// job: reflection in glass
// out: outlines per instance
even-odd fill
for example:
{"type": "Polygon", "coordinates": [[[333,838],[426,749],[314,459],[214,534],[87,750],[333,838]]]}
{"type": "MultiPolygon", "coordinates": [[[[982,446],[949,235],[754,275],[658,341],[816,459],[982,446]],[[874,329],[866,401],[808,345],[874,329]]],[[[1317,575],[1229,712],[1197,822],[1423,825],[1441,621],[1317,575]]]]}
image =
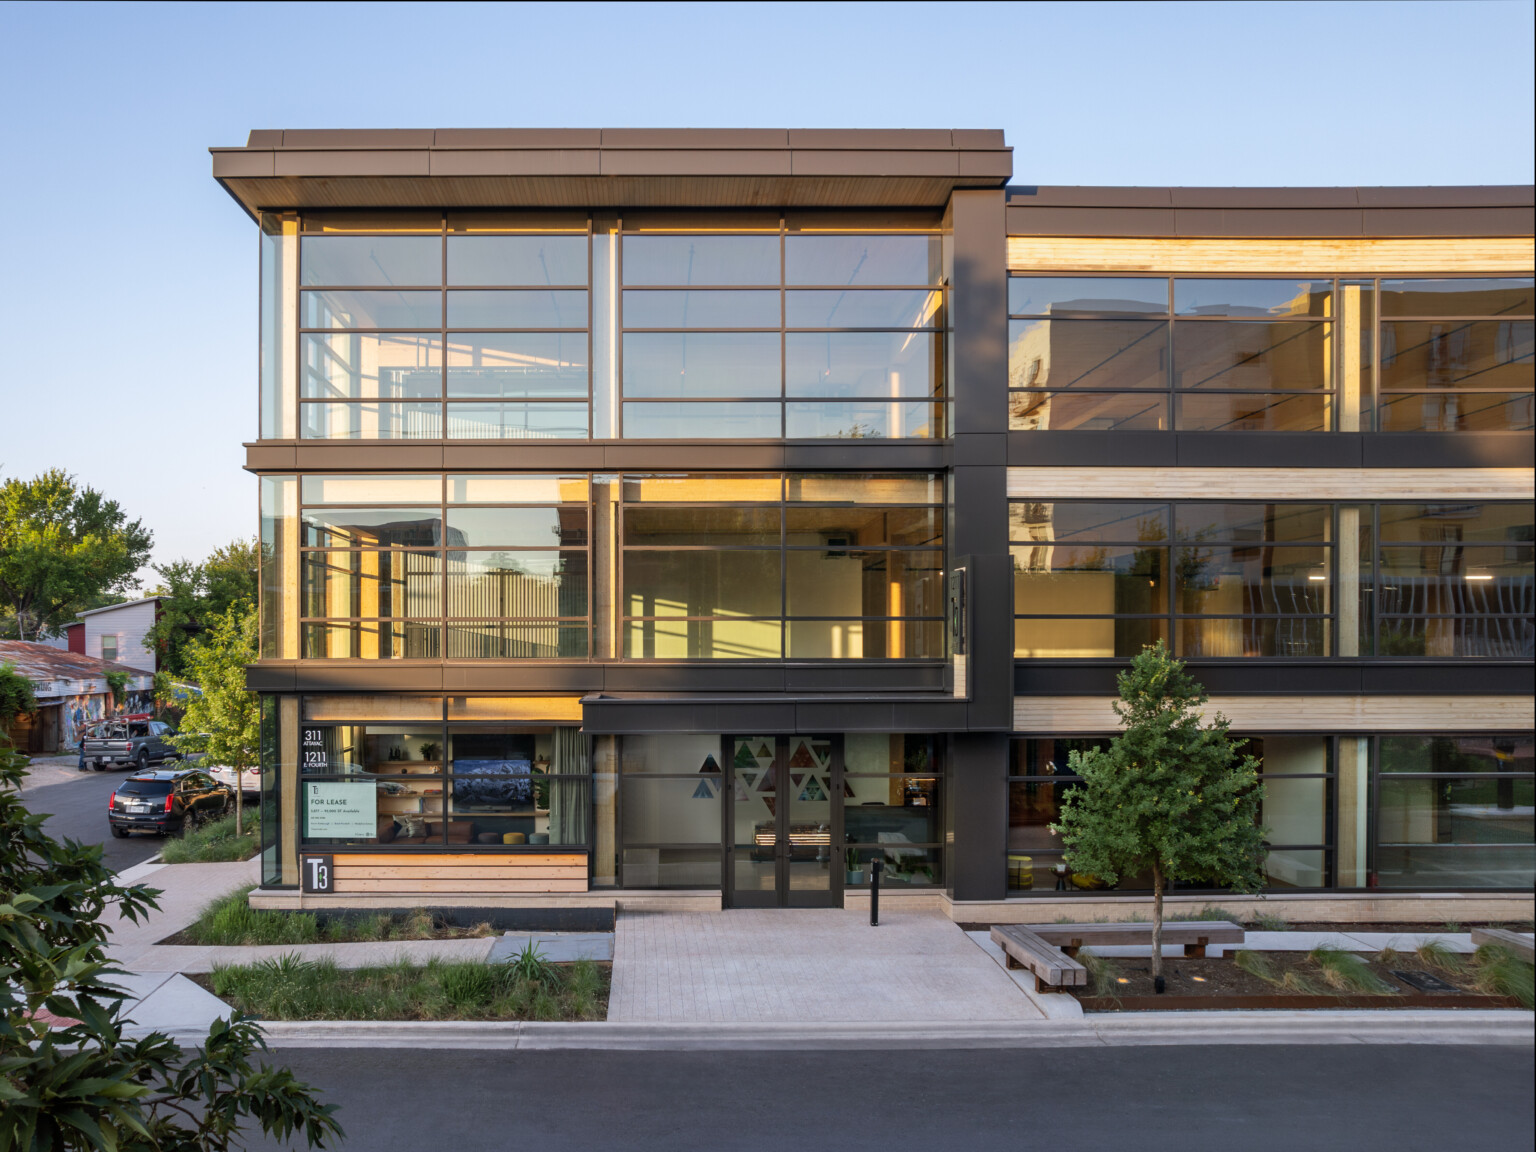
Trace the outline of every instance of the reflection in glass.
{"type": "Polygon", "coordinates": [[[1102,541],[1126,542],[1141,541],[1160,541],[1168,538],[1168,506],[1164,504],[1117,502],[1057,502],[1013,501],[1010,505],[1010,538],[1017,542],[1038,542],[1042,543],[1102,541]]]}
{"type": "Polygon", "coordinates": [[[1520,394],[1465,392],[1383,394],[1378,401],[1378,424],[1383,432],[1424,431],[1429,432],[1474,431],[1530,431],[1536,427],[1536,396],[1530,393],[1520,394]]]}
{"type": "Polygon", "coordinates": [[[623,483],[623,499],[627,502],[661,503],[678,502],[736,502],[779,501],[783,493],[783,478],[777,474],[721,474],[692,473],[683,475],[648,475],[626,474],[623,483]]]}
{"type": "Polygon", "coordinates": [[[1432,322],[1384,321],[1380,326],[1381,390],[1448,388],[1529,392],[1536,383],[1536,321],[1440,321],[1432,322]]]}
{"type": "Polygon", "coordinates": [[[1429,845],[1402,847],[1382,843],[1376,851],[1375,879],[1378,886],[1384,888],[1450,889],[1497,888],[1528,891],[1536,880],[1536,849],[1527,846],[1429,845]]]}
{"type": "Polygon", "coordinates": [[[780,324],[780,294],[776,291],[737,290],[733,291],[667,291],[625,290],[622,301],[624,327],[629,328],[685,329],[690,328],[778,328],[780,324]]]}
{"type": "Polygon", "coordinates": [[[630,847],[627,842],[622,855],[623,878],[626,886],[649,888],[720,889],[722,882],[722,859],[718,843],[708,848],[668,848],[630,847]]]}
{"type": "MultiPolygon", "coordinates": [[[[720,788],[709,789],[713,795],[695,797],[700,780],[695,763],[693,776],[673,779],[626,775],[623,780],[621,802],[624,844],[712,844],[718,858],[721,829],[720,788]]],[[[717,736],[713,741],[713,756],[719,757],[719,740],[717,736]]],[[[626,866],[625,884],[633,884],[634,880],[626,866]]]]}
{"type": "Polygon", "coordinates": [[[1016,277],[1009,278],[1009,312],[1016,315],[1069,316],[1079,313],[1117,315],[1168,314],[1168,281],[1164,278],[1054,277],[1016,277]]]}
{"type": "Polygon", "coordinates": [[[897,504],[940,503],[943,499],[943,476],[931,473],[866,474],[848,473],[817,474],[811,473],[792,473],[787,477],[786,498],[789,502],[860,504],[897,504]]]}
{"type": "Polygon", "coordinates": [[[736,333],[630,332],[623,336],[623,390],[626,397],[734,398],[780,396],[781,390],[780,337],[775,333],[736,333]]]}
{"type": "Polygon", "coordinates": [[[1331,621],[1324,617],[1263,618],[1189,618],[1178,619],[1176,654],[1182,659],[1198,657],[1222,658],[1237,657],[1324,657],[1330,655],[1329,633],[1331,621]]]}
{"type": "Polygon", "coordinates": [[[781,536],[781,515],[778,507],[672,507],[651,505],[626,508],[623,520],[623,540],[626,545],[736,547],[749,546],[778,547],[781,536]]]}
{"type": "Polygon", "coordinates": [[[1174,309],[1179,316],[1260,317],[1327,317],[1332,315],[1332,281],[1238,279],[1231,280],[1178,278],[1174,282],[1174,309]]]}
{"type": "Polygon", "coordinates": [[[631,285],[777,285],[780,280],[779,239],[777,235],[748,235],[732,236],[710,235],[628,235],[623,238],[622,251],[624,282],[631,285]]]}
{"type": "Polygon", "coordinates": [[[1282,323],[1272,324],[1235,322],[1206,324],[1176,323],[1174,337],[1174,373],[1176,386],[1182,389],[1299,391],[1331,387],[1329,325],[1322,323],[1282,323]]]}
{"type": "Polygon", "coordinates": [[[942,659],[944,655],[944,624],[938,620],[823,620],[790,619],[785,623],[788,633],[786,657],[800,659],[942,659]]]}
{"type": "Polygon", "coordinates": [[[447,616],[458,618],[496,618],[511,619],[585,617],[588,611],[587,576],[587,555],[585,551],[545,552],[498,552],[453,554],[449,560],[447,587],[447,616]]]}
{"type": "Polygon", "coordinates": [[[1408,844],[1530,844],[1536,841],[1536,824],[1533,820],[1533,805],[1536,801],[1536,783],[1529,776],[1500,779],[1440,777],[1385,776],[1379,781],[1380,839],[1383,843],[1408,844]]]}
{"type": "Polygon", "coordinates": [[[778,439],[781,434],[781,407],[779,403],[687,402],[632,402],[623,404],[624,434],[625,438],[736,439],[778,439]]]}
{"type": "Polygon", "coordinates": [[[791,547],[818,547],[826,549],[835,546],[871,547],[888,546],[910,547],[937,546],[942,540],[942,509],[928,507],[914,508],[892,507],[807,507],[789,507],[787,514],[787,544],[791,547]]]}
{"type": "Polygon", "coordinates": [[[1059,658],[1128,657],[1140,654],[1143,648],[1160,640],[1168,641],[1167,620],[1160,618],[1057,618],[1031,619],[1019,618],[1014,621],[1015,658],[1059,658]]]}
{"type": "Polygon", "coordinates": [[[1291,541],[1328,541],[1331,536],[1331,506],[1317,504],[1207,503],[1181,503],[1174,506],[1178,540],[1291,541]]]}
{"type": "Polygon", "coordinates": [[[1384,735],[1379,738],[1379,771],[1384,774],[1411,772],[1417,773],[1480,774],[1531,773],[1536,770],[1536,736],[1527,731],[1450,736],[1424,735],[1420,734],[1384,735]]]}
{"type": "Polygon", "coordinates": [[[447,239],[447,282],[451,285],[586,285],[588,278],[587,237],[580,235],[541,236],[537,235],[450,235],[447,239]]]}
{"type": "Polygon", "coordinates": [[[502,291],[491,290],[449,291],[447,309],[448,327],[459,328],[586,328],[588,319],[587,295],[585,291],[550,291],[526,289],[502,291]]]}
{"type": "Polygon", "coordinates": [[[442,293],[438,291],[330,291],[306,291],[301,294],[302,326],[306,328],[349,329],[434,329],[442,327],[442,293]]]}
{"type": "Polygon", "coordinates": [[[943,290],[889,290],[788,291],[785,303],[785,325],[791,328],[920,328],[942,326],[943,290]]]}
{"type": "Polygon", "coordinates": [[[587,514],[584,506],[533,508],[449,507],[445,541],[450,548],[581,546],[587,543],[587,514]]]}
{"type": "Polygon", "coordinates": [[[1381,312],[1383,316],[1464,317],[1530,316],[1536,313],[1536,294],[1531,277],[1519,278],[1498,278],[1423,280],[1383,280],[1381,284],[1381,312]]]}
{"type": "Polygon", "coordinates": [[[369,286],[407,286],[440,284],[442,273],[441,239],[437,236],[322,236],[306,235],[301,242],[302,283],[306,285],[369,286]]]}
{"type": "Polygon", "coordinates": [[[913,398],[942,395],[943,368],[939,335],[926,333],[794,332],[785,335],[785,393],[790,396],[869,397],[913,398]]]}
{"type": "Polygon", "coordinates": [[[943,614],[943,555],[933,551],[864,551],[838,549],[826,551],[790,550],[785,558],[788,615],[828,617],[937,616],[943,614]]]}
{"type": "Polygon", "coordinates": [[[441,500],[442,476],[434,474],[359,474],[342,475],[310,474],[303,477],[301,490],[303,504],[360,504],[373,503],[437,505],[441,500]]]}
{"type": "Polygon", "coordinates": [[[587,437],[587,405],[551,403],[477,403],[455,402],[447,406],[447,439],[582,439],[587,437]]]}
{"type": "Polygon", "coordinates": [[[1328,843],[1327,824],[1327,802],[1330,781],[1324,777],[1288,777],[1269,773],[1265,762],[1262,780],[1266,794],[1260,809],[1260,821],[1268,830],[1267,842],[1276,845],[1322,845],[1328,843]]]}
{"type": "Polygon", "coordinates": [[[301,568],[301,612],[304,617],[433,617],[441,614],[441,559],[435,552],[382,551],[337,551],[304,553],[301,568]]]}
{"type": "Polygon", "coordinates": [[[307,334],[302,339],[303,369],[301,379],[301,397],[331,399],[405,399],[442,395],[442,343],[438,335],[408,334],[371,335],[359,333],[307,334]]]}
{"type": "Polygon", "coordinates": [[[304,545],[323,547],[433,547],[441,544],[441,517],[435,509],[389,508],[350,509],[346,508],[307,508],[303,515],[304,545]]]}
{"type": "Polygon", "coordinates": [[[1176,396],[1176,427],[1182,431],[1329,431],[1331,424],[1331,399],[1328,394],[1220,393],[1187,393],[1176,396]]]}
{"type": "Polygon", "coordinates": [[[633,616],[779,616],[781,609],[781,555],[778,550],[750,551],[696,550],[670,551],[625,551],[623,558],[623,593],[625,614],[633,616]]]}
{"type": "Polygon", "coordinates": [[[447,479],[447,503],[471,504],[482,503],[539,503],[586,502],[590,485],[587,475],[541,475],[525,474],[451,474],[447,479]]]}
{"type": "Polygon", "coordinates": [[[925,285],[937,283],[941,274],[941,244],[939,236],[815,235],[801,233],[788,236],[785,243],[785,280],[787,284],[816,285],[925,285]]]}
{"type": "Polygon", "coordinates": [[[783,625],[779,619],[743,619],[720,617],[700,620],[668,619],[626,620],[624,627],[624,656],[631,659],[777,659],[781,657],[783,625]]]}
{"type": "Polygon", "coordinates": [[[1150,614],[1167,611],[1167,549],[1159,547],[1125,548],[1079,545],[1040,544],[1012,547],[1014,611],[1019,614],[1044,615],[1150,614]]]}
{"type": "Polygon", "coordinates": [[[312,402],[301,404],[301,437],[308,439],[436,439],[442,436],[442,406],[438,403],[367,402],[324,403],[312,402]]]}
{"type": "Polygon", "coordinates": [[[1009,322],[1009,387],[1018,388],[1167,389],[1167,323],[1154,321],[1082,320],[1014,320],[1009,322]]]}
{"type": "Polygon", "coordinates": [[[876,402],[872,401],[815,403],[802,401],[785,404],[785,438],[827,438],[850,439],[875,438],[898,439],[939,439],[945,436],[944,419],[946,405],[911,402],[876,402]]]}
{"type": "Polygon", "coordinates": [[[1179,610],[1184,613],[1227,615],[1249,613],[1276,613],[1303,615],[1328,612],[1331,588],[1330,551],[1325,548],[1186,546],[1174,550],[1174,565],[1179,587],[1179,610]]]}
{"type": "Polygon", "coordinates": [[[1377,655],[1391,657],[1522,659],[1536,655],[1536,628],[1528,617],[1481,617],[1395,618],[1382,615],[1378,620],[1377,655]]]}
{"type": "Polygon", "coordinates": [[[1167,394],[1128,393],[1015,391],[1009,393],[1009,429],[1021,431],[1054,430],[1164,430],[1171,427],[1167,394]]]}
{"type": "Polygon", "coordinates": [[[448,659],[585,659],[588,655],[588,632],[585,623],[523,622],[508,619],[492,622],[451,621],[446,625],[448,659]]]}
{"type": "Polygon", "coordinates": [[[586,334],[546,333],[454,333],[447,340],[447,395],[451,397],[572,397],[585,399],[588,388],[588,343],[586,334]]]}
{"type": "Polygon", "coordinates": [[[381,620],[364,621],[301,624],[301,650],[304,659],[442,659],[441,627],[438,621],[381,620]]]}
{"type": "Polygon", "coordinates": [[[1451,542],[1426,542],[1420,547],[1382,547],[1379,552],[1380,586],[1376,592],[1378,613],[1416,615],[1469,614],[1490,615],[1503,614],[1526,615],[1536,609],[1533,594],[1536,577],[1531,545],[1527,539],[1522,546],[1501,548],[1466,546],[1451,542]]]}

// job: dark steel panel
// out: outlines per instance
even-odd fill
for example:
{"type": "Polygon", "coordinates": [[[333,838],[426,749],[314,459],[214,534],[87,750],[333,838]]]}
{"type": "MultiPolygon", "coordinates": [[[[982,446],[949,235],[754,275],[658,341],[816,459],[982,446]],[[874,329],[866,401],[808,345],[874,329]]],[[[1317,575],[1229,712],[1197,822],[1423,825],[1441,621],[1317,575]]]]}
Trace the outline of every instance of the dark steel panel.
{"type": "Polygon", "coordinates": [[[903,727],[908,723],[907,706],[881,702],[816,702],[798,701],[795,706],[795,732],[891,732],[925,730],[903,727]]]}
{"type": "Polygon", "coordinates": [[[297,467],[297,454],[295,446],[290,443],[258,443],[245,443],[246,459],[243,466],[246,470],[258,472],[291,471],[297,467]]]}
{"type": "Polygon", "coordinates": [[[1529,207],[1536,203],[1536,185],[1443,186],[1392,186],[1362,187],[1357,190],[1361,205],[1368,207],[1529,207]]]}
{"type": "Polygon", "coordinates": [[[288,149],[398,149],[425,148],[432,145],[435,133],[433,129],[302,129],[283,131],[281,146],[288,149]]]}
{"type": "MultiPolygon", "coordinates": [[[[1010,558],[1005,546],[986,555],[973,552],[968,558],[968,593],[970,626],[967,726],[970,730],[1009,730],[1012,725],[1011,671],[1013,660],[1012,628],[989,623],[1011,620],[1013,607],[1012,571],[1010,558]]],[[[1006,511],[996,516],[996,537],[1006,537],[1006,515],[1006,511]]],[[[957,520],[959,507],[957,482],[957,520]]]]}
{"type": "Polygon", "coordinates": [[[482,128],[478,129],[437,129],[433,134],[433,145],[439,148],[510,149],[533,148],[598,148],[602,143],[601,129],[586,129],[482,128]]]}
{"type": "Polygon", "coordinates": [[[294,690],[296,682],[295,669],[292,664],[268,664],[259,663],[246,666],[246,684],[249,691],[272,692],[288,692],[294,690]]]}
{"type": "Polygon", "coordinates": [[[1067,431],[1009,432],[1008,437],[1008,464],[1012,466],[1085,465],[1124,466],[1174,466],[1178,461],[1177,443],[1173,434],[1155,431],[1086,431],[1067,431]]]}
{"type": "Polygon", "coordinates": [[[588,693],[602,690],[604,686],[604,667],[598,664],[561,664],[507,663],[482,661],[471,663],[450,663],[443,666],[442,677],[445,690],[454,692],[507,691],[532,692],[575,692],[588,693]]]}
{"type": "Polygon", "coordinates": [[[666,665],[637,663],[618,663],[605,665],[605,686],[607,691],[661,693],[678,692],[782,692],[784,688],[784,671],[780,666],[740,665],[728,660],[713,663],[666,665]]]}
{"type": "Polygon", "coordinates": [[[1007,280],[1003,197],[999,191],[957,191],[951,201],[953,267],[950,301],[952,322],[951,393],[955,398],[954,433],[996,433],[1007,426],[1007,280]]]}
{"type": "Polygon", "coordinates": [[[614,150],[610,148],[600,152],[600,171],[605,176],[667,175],[786,176],[791,174],[791,154],[785,151],[707,150],[614,150]]]}
{"type": "Polygon", "coordinates": [[[1420,664],[1367,665],[1362,670],[1363,691],[1370,694],[1391,695],[1530,695],[1536,674],[1536,666],[1529,662],[1509,662],[1487,663],[1468,661],[1457,664],[1424,662],[1420,664]]]}
{"type": "Polygon", "coordinates": [[[381,442],[354,444],[319,441],[299,441],[296,446],[296,466],[303,470],[404,470],[437,469],[442,467],[443,449],[440,444],[422,444],[391,442],[381,442]]]}
{"type": "MultiPolygon", "coordinates": [[[[1532,662],[1389,662],[1349,659],[1326,661],[1258,661],[1242,663],[1191,660],[1186,664],[1191,673],[1214,695],[1500,695],[1529,693],[1533,675],[1532,662]]],[[[1125,661],[1100,660],[1075,662],[1019,661],[1014,666],[1014,691],[1017,696],[1113,696],[1116,691],[1115,674],[1125,667],[1125,661]]]]}
{"type": "Polygon", "coordinates": [[[952,453],[953,466],[982,467],[1007,467],[1008,434],[1000,432],[985,433],[966,433],[957,435],[953,440],[952,453]]]}
{"type": "MultiPolygon", "coordinates": [[[[955,129],[950,133],[953,144],[957,147],[969,149],[989,149],[1002,150],[1007,148],[1004,131],[1000,129],[955,129]]],[[[791,132],[791,146],[798,146],[795,139],[796,134],[791,132]]]]}
{"type": "Polygon", "coordinates": [[[787,131],[788,147],[799,149],[833,149],[904,148],[930,150],[945,150],[957,147],[1004,147],[1003,134],[1000,130],[960,134],[970,136],[984,135],[985,139],[958,140],[950,130],[934,129],[890,129],[872,130],[850,129],[799,129],[787,131]]]}
{"type": "Polygon", "coordinates": [[[212,155],[212,169],[215,179],[234,178],[273,178],[276,174],[276,153],[268,151],[213,150],[212,155]]]}
{"type": "Polygon", "coordinates": [[[1116,674],[1125,668],[1126,661],[1106,662],[1077,662],[1065,664],[1035,660],[1022,660],[1015,663],[1013,673],[1013,687],[1016,696],[1101,696],[1114,695],[1116,691],[1116,674]]]}
{"type": "Polygon", "coordinates": [[[785,449],[781,444],[746,443],[735,444],[725,441],[703,442],[662,442],[609,442],[604,445],[604,467],[611,469],[675,471],[681,468],[696,470],[736,469],[745,470],[774,470],[784,467],[785,449]]]}
{"type": "Polygon", "coordinates": [[[1407,208],[1369,209],[1364,212],[1363,233],[1369,236],[1464,236],[1468,237],[1529,236],[1536,230],[1536,215],[1529,207],[1462,207],[1458,208],[1407,208]]]}
{"type": "Polygon", "coordinates": [[[601,129],[601,144],[606,148],[664,149],[782,149],[790,146],[788,129],[638,128],[601,129]]]}
{"type": "Polygon", "coordinates": [[[1287,208],[1320,210],[1358,207],[1358,190],[1351,187],[1176,187],[1169,190],[1172,204],[1176,207],[1207,208],[1287,208]]]}
{"type": "Polygon", "coordinates": [[[1006,897],[1007,772],[1009,743],[1007,734],[977,733],[958,733],[950,738],[947,753],[946,823],[952,844],[946,862],[947,888],[953,900],[1000,900],[1006,897]]]}
{"type": "Polygon", "coordinates": [[[283,139],[283,130],[250,130],[245,147],[251,149],[281,147],[283,139]]]}
{"type": "Polygon", "coordinates": [[[1012,153],[1010,149],[991,151],[970,150],[959,153],[959,176],[968,182],[1002,183],[1012,175],[1012,153]]]}
{"type": "Polygon", "coordinates": [[[954,178],[960,175],[959,155],[952,151],[916,151],[876,150],[820,151],[801,148],[789,153],[794,176],[835,176],[858,177],[901,176],[933,176],[954,178]]]}
{"type": "Polygon", "coordinates": [[[942,690],[945,666],[941,664],[923,665],[886,665],[849,662],[835,665],[792,665],[784,668],[784,689],[791,693],[862,693],[866,692],[921,693],[942,690]]]}
{"type": "Polygon", "coordinates": [[[388,177],[429,175],[428,152],[424,149],[401,151],[280,151],[276,153],[275,174],[280,177],[388,177]]]}
{"type": "Polygon", "coordinates": [[[1352,433],[1189,432],[1175,434],[1177,465],[1188,467],[1273,467],[1328,468],[1359,467],[1362,459],[1360,435],[1352,433]]]}
{"type": "Polygon", "coordinates": [[[597,150],[488,150],[482,149],[440,150],[429,153],[429,169],[432,176],[459,176],[554,175],[597,176],[601,173],[600,154],[597,150]]]}
{"type": "Polygon", "coordinates": [[[1011,205],[1038,207],[1077,207],[1100,208],[1134,207],[1141,208],[1172,208],[1172,189],[1156,187],[1072,186],[1032,186],[1016,185],[1007,187],[1007,202],[1011,205]]]}
{"type": "Polygon", "coordinates": [[[793,470],[941,470],[948,464],[948,448],[942,443],[887,442],[842,440],[815,442],[787,442],[783,448],[783,467],[793,470]]]}
{"type": "Polygon", "coordinates": [[[1362,223],[1360,209],[1351,207],[1306,209],[1296,208],[1231,209],[1223,208],[1181,208],[1176,211],[1177,234],[1181,236],[1223,236],[1246,237],[1295,236],[1354,236],[1361,233],[1362,223]]]}
{"type": "Polygon", "coordinates": [[[441,692],[444,688],[442,664],[388,665],[374,666],[357,663],[327,663],[317,662],[295,665],[295,689],[301,691],[334,691],[441,692]]]}
{"type": "Polygon", "coordinates": [[[1530,468],[1536,465],[1536,438],[1524,432],[1457,432],[1453,433],[1379,433],[1362,436],[1362,464],[1367,467],[1431,468],[1490,467],[1530,468]]]}
{"type": "Polygon", "coordinates": [[[451,470],[508,469],[602,470],[605,462],[603,445],[574,441],[559,446],[518,441],[489,444],[482,442],[446,442],[442,448],[443,466],[451,470]]]}
{"type": "Polygon", "coordinates": [[[1175,214],[1170,208],[1112,207],[1022,207],[1015,203],[1008,207],[1006,217],[1006,232],[1012,236],[1174,236],[1176,227],[1175,214]]]}

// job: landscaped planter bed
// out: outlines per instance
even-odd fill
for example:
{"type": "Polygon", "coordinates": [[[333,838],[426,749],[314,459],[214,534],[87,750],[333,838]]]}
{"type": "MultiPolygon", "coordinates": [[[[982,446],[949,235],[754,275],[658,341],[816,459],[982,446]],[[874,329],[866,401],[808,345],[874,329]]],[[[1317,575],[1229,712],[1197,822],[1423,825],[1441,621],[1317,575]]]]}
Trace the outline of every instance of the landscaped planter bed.
{"type": "Polygon", "coordinates": [[[1360,957],[1369,973],[1380,981],[1384,990],[1376,994],[1328,987],[1323,970],[1304,952],[1258,953],[1272,973],[1269,981],[1239,966],[1230,958],[1164,958],[1165,992],[1159,996],[1155,991],[1148,961],[1098,958],[1096,964],[1107,965],[1108,975],[1093,986],[1063,990],[1078,999],[1086,1012],[1167,1010],[1460,1008],[1464,1009],[1517,1008],[1522,1006],[1514,996],[1488,994],[1477,987],[1478,972],[1469,964],[1459,971],[1432,968],[1410,952],[1388,958],[1360,957]],[[1449,991],[1424,992],[1402,978],[1396,972],[1428,974],[1450,985],[1449,991]],[[1115,990],[1105,995],[1107,984],[1115,990]]]}

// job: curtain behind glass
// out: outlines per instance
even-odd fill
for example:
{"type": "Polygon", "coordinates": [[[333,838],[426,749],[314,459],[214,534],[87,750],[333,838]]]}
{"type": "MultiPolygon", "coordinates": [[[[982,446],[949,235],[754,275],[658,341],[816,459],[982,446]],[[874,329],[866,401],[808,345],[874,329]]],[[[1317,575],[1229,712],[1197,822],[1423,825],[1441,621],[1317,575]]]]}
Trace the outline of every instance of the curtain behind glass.
{"type": "MultiPolygon", "coordinates": [[[[587,789],[580,785],[557,785],[550,788],[550,844],[555,845],[578,845],[586,842],[586,803],[587,789]]],[[[579,728],[555,727],[553,734],[553,753],[550,775],[588,776],[588,770],[585,738],[579,728]]]]}

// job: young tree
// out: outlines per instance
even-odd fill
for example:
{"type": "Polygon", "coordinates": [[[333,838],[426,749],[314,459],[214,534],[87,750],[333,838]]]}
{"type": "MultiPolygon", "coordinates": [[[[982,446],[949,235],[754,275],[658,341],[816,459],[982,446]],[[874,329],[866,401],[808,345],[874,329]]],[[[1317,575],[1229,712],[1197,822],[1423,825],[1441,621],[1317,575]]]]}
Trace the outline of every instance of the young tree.
{"type": "Polygon", "coordinates": [[[137,520],[129,521],[119,505],[92,489],[78,486],[73,477],[55,468],[30,481],[11,479],[0,484],[0,608],[14,616],[19,639],[36,639],[73,621],[75,613],[96,597],[128,588],[136,571],[148,559],[153,535],[137,520]]]}
{"type": "Polygon", "coordinates": [[[202,562],[180,560],[153,566],[161,581],[154,593],[162,597],[157,620],[145,636],[144,646],[159,656],[160,667],[176,677],[190,676],[185,653],[188,642],[201,632],[211,618],[226,613],[238,601],[256,602],[259,552],[255,538],[235,541],[216,550],[202,562]]]}
{"type": "MultiPolygon", "coordinates": [[[[33,712],[37,707],[31,681],[16,671],[12,664],[0,664],[0,740],[4,740],[6,731],[17,716],[33,712]]],[[[0,753],[4,753],[4,745],[0,743],[0,753]]]]}
{"type": "Polygon", "coordinates": [[[1221,715],[1204,725],[1197,710],[1209,700],[1207,692],[1159,642],[1143,650],[1117,678],[1120,699],[1113,705],[1125,728],[1104,750],[1072,751],[1069,769],[1084,781],[1063,800],[1059,822],[1051,828],[1064,839],[1066,862],[1075,870],[1115,883],[1121,876],[1151,873],[1154,892],[1152,970],[1158,991],[1162,989],[1161,941],[1164,891],[1170,883],[1202,882],[1250,892],[1261,887],[1264,831],[1257,819],[1264,792],[1257,779],[1258,760],[1239,753],[1243,742],[1228,738],[1229,722],[1221,715]]]}
{"type": "Polygon", "coordinates": [[[188,700],[181,727],[187,734],[172,738],[179,751],[203,751],[210,762],[231,767],[235,772],[236,832],[243,835],[243,788],[246,770],[259,762],[259,703],[255,694],[246,689],[245,666],[257,658],[257,613],[250,601],[237,601],[227,612],[210,618],[200,636],[187,644],[188,671],[202,690],[188,700]]]}
{"type": "MultiPolygon", "coordinates": [[[[155,890],[117,885],[99,846],[55,841],[42,830],[46,816],[28,813],[18,796],[27,761],[0,741],[0,1149],[71,1152],[223,1152],[243,1145],[240,1128],[253,1122],[270,1137],[286,1142],[301,1135],[312,1148],[344,1135],[328,1107],[289,1071],[252,1060],[266,1045],[256,1024],[236,1014],[214,1022],[202,1047],[190,1055],[162,1032],[128,1039],[122,1012],[130,995],[109,981],[122,973],[109,966],[104,950],[109,931],[102,917],[111,908],[135,923],[157,906],[155,890]]],[[[0,702],[0,728],[11,719],[0,702]]]]}

